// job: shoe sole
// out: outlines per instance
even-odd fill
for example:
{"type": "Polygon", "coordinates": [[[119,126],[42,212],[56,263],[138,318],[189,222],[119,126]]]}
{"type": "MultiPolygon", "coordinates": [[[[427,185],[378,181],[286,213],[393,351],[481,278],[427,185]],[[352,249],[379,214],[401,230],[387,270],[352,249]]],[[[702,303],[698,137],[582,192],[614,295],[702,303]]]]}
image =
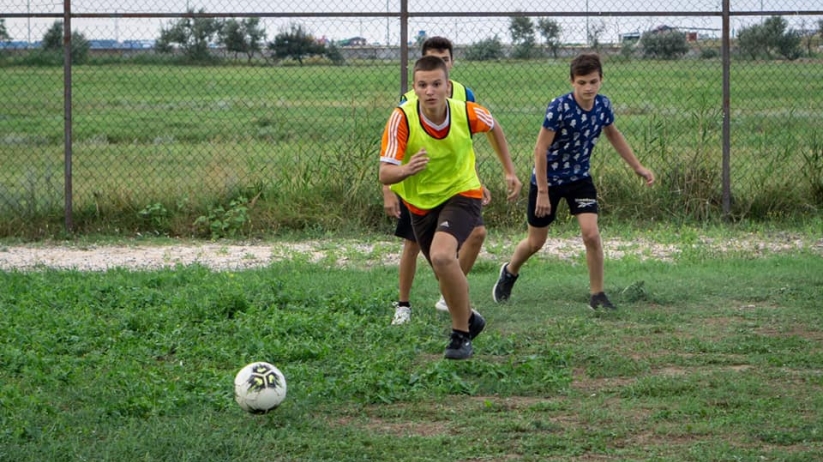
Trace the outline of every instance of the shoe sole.
{"type": "Polygon", "coordinates": [[[504,302],[508,300],[508,296],[506,299],[498,300],[497,295],[496,296],[497,289],[500,279],[503,275],[508,262],[502,265],[500,269],[498,279],[495,283],[492,289],[492,297],[495,302],[498,303],[504,302]]]}
{"type": "Polygon", "coordinates": [[[601,311],[601,307],[603,311],[617,311],[617,307],[607,307],[603,305],[591,306],[593,305],[589,304],[586,306],[591,310],[595,312],[601,311]]]}
{"type": "Polygon", "coordinates": [[[450,355],[450,351],[455,351],[455,353],[458,353],[454,350],[447,350],[445,353],[444,357],[447,359],[454,360],[461,360],[470,359],[473,355],[473,350],[470,350],[468,355],[450,355]]]}
{"type": "Polygon", "coordinates": [[[478,328],[473,329],[472,325],[469,326],[470,339],[473,340],[484,330],[486,324],[485,320],[479,313],[474,310],[471,311],[475,314],[475,325],[478,328]]]}
{"type": "Polygon", "coordinates": [[[445,312],[449,312],[448,306],[444,303],[441,304],[439,300],[435,305],[435,309],[438,311],[445,312]]]}

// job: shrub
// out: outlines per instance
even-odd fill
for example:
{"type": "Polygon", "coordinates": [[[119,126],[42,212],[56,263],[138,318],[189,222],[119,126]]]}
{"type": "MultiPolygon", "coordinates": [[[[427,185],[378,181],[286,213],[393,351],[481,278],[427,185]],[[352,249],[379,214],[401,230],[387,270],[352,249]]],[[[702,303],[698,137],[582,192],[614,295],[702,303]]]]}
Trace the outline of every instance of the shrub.
{"type": "Polygon", "coordinates": [[[475,42],[469,46],[466,52],[466,59],[474,61],[484,61],[497,60],[503,58],[504,56],[502,44],[498,36],[496,34],[494,38],[486,39],[479,42],[475,42]]]}
{"type": "Polygon", "coordinates": [[[641,43],[643,51],[643,56],[648,58],[677,59],[681,57],[687,53],[689,49],[686,39],[685,33],[673,30],[667,31],[649,31],[644,33],[641,38],[641,43]]]}
{"type": "MultiPolygon", "coordinates": [[[[45,34],[43,38],[42,47],[44,55],[52,57],[58,62],[62,62],[63,50],[63,38],[64,30],[62,21],[55,21],[51,28],[45,34]]],[[[81,64],[86,62],[89,56],[90,44],[83,34],[75,31],[71,35],[71,58],[73,63],[81,64]]]]}
{"type": "Polygon", "coordinates": [[[757,24],[741,29],[738,35],[737,44],[741,53],[752,59],[764,58],[771,59],[776,54],[790,60],[797,59],[801,53],[800,45],[801,39],[800,34],[792,29],[787,31],[788,23],[784,18],[775,15],[765,20],[763,24],[757,24]]]}

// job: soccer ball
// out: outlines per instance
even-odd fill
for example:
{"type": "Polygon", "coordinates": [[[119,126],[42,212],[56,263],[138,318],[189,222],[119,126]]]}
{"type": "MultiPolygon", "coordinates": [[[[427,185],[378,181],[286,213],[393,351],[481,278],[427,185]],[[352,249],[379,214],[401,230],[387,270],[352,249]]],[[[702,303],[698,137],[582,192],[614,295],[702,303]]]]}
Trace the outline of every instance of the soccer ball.
{"type": "Polygon", "coordinates": [[[235,377],[234,388],[235,400],[243,410],[255,414],[264,414],[278,407],[285,398],[287,390],[286,379],[280,370],[272,364],[265,362],[255,362],[242,367],[235,377]]]}

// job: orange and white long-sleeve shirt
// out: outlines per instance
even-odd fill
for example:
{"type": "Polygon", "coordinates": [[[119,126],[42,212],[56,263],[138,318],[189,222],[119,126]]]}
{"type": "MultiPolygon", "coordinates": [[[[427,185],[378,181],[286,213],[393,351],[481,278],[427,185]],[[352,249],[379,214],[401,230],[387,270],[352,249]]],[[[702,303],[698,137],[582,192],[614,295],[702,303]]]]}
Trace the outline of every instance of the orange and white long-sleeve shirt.
{"type": "Polygon", "coordinates": [[[473,134],[491,131],[494,127],[494,119],[487,109],[473,102],[464,102],[448,99],[449,114],[443,124],[435,125],[426,119],[419,110],[418,102],[414,100],[395,109],[388,120],[382,137],[380,161],[402,166],[420,147],[425,147],[430,159],[426,169],[391,187],[399,195],[412,213],[423,214],[457,194],[474,198],[482,198],[482,188],[475,169],[475,156],[471,138],[473,134]]]}

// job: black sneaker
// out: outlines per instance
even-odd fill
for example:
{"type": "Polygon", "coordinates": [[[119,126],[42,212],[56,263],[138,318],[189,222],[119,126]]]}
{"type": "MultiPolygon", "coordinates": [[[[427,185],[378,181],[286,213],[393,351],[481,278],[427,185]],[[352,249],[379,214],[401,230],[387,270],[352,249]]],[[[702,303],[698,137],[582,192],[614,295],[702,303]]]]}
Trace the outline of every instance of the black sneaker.
{"type": "Polygon", "coordinates": [[[445,351],[445,358],[457,360],[469,359],[473,354],[473,350],[471,342],[471,339],[463,334],[456,332],[451,332],[450,342],[445,351]]]}
{"type": "Polygon", "coordinates": [[[600,307],[610,310],[617,310],[616,306],[608,299],[604,292],[599,292],[599,293],[591,295],[589,303],[589,307],[593,310],[597,311],[600,307]]]}
{"type": "Polygon", "coordinates": [[[508,263],[504,263],[501,267],[499,277],[493,288],[493,298],[495,302],[500,303],[507,301],[510,297],[512,289],[518,277],[517,275],[513,275],[507,271],[508,263]]]}
{"type": "Polygon", "coordinates": [[[484,318],[476,311],[472,309],[472,315],[469,321],[469,336],[472,341],[475,338],[482,332],[484,328],[486,323],[484,318]]]}

